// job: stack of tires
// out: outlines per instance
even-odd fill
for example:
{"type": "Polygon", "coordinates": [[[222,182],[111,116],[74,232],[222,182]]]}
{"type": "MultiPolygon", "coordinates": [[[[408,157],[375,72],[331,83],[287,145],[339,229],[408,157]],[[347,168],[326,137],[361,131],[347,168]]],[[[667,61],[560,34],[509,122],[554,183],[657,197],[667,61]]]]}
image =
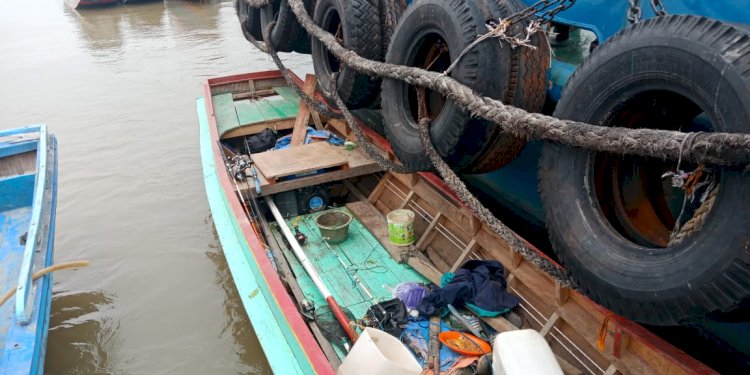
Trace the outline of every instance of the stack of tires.
{"type": "MultiPolygon", "coordinates": [[[[275,25],[270,35],[270,42],[277,52],[287,52],[310,53],[310,37],[299,23],[286,0],[271,0],[264,7],[253,7],[244,0],[235,0],[235,7],[244,36],[249,40],[254,39],[258,41],[264,41],[263,32],[273,21],[275,25]]],[[[307,10],[312,10],[313,0],[303,0],[307,10]]]]}
{"type": "MultiPolygon", "coordinates": [[[[520,0],[444,1],[421,1],[412,3],[408,8],[400,1],[362,0],[317,0],[312,17],[318,25],[335,36],[343,46],[368,59],[424,68],[434,71],[443,71],[479,35],[487,32],[486,20],[505,17],[524,8],[520,0]]],[[[329,99],[332,75],[338,73],[336,85],[338,95],[350,109],[373,108],[381,107],[385,126],[385,134],[401,162],[411,169],[424,171],[433,169],[422,148],[418,137],[416,90],[397,80],[381,80],[342,65],[320,42],[313,40],[311,52],[321,90],[329,99]]],[[[539,111],[544,103],[546,69],[549,64],[549,51],[543,34],[539,33],[532,38],[538,49],[512,48],[493,39],[482,43],[466,53],[449,75],[483,94],[534,112],[539,111]]],[[[428,90],[426,94],[433,143],[440,154],[454,169],[469,173],[481,173],[496,169],[513,160],[525,144],[525,139],[504,133],[494,123],[474,118],[450,100],[428,90]]],[[[521,32],[523,25],[519,23],[513,33],[521,32]]]]}
{"type": "MultiPolygon", "coordinates": [[[[443,1],[439,0],[413,2],[408,8],[403,1],[361,0],[306,0],[305,4],[315,23],[335,36],[343,46],[368,59],[418,67],[441,72],[480,35],[488,31],[486,20],[506,17],[525,8],[520,0],[443,1]]],[[[243,0],[237,0],[237,9],[244,35],[262,40],[262,31],[272,22],[276,22],[269,41],[278,52],[311,53],[320,89],[330,99],[334,73],[338,73],[335,85],[337,92],[349,109],[369,109],[381,107],[385,133],[400,161],[412,170],[426,171],[433,169],[422,148],[418,135],[416,90],[397,80],[381,80],[342,65],[318,40],[312,40],[296,20],[286,0],[273,0],[261,8],[253,8],[243,0]]],[[[464,55],[448,75],[480,93],[532,112],[541,111],[545,98],[546,69],[550,59],[548,44],[540,31],[531,39],[537,49],[513,48],[494,39],[479,44],[464,55]]],[[[438,152],[454,169],[467,173],[483,173],[497,169],[513,160],[527,142],[524,138],[502,132],[497,124],[474,118],[450,99],[426,90],[426,105],[431,122],[431,137],[438,152]]],[[[515,24],[509,34],[521,34],[527,20],[515,24]]]]}
{"type": "MultiPolygon", "coordinates": [[[[702,170],[690,199],[661,176],[677,169],[674,162],[600,153],[547,143],[539,163],[539,190],[542,196],[550,238],[557,255],[584,293],[617,313],[642,322],[664,325],[678,324],[685,318],[708,312],[727,311],[750,299],[750,173],[747,168],[721,168],[682,164],[684,171],[702,170]]],[[[684,131],[750,132],[750,39],[744,29],[701,17],[666,16],[629,26],[597,48],[572,76],[556,109],[555,117],[609,126],[656,127],[684,131]]],[[[534,48],[512,47],[494,38],[465,49],[488,30],[487,20],[505,18],[525,8],[521,0],[416,0],[406,7],[403,0],[305,0],[305,4],[315,23],[336,37],[343,46],[368,59],[442,72],[455,63],[448,75],[479,93],[530,112],[540,112],[546,97],[546,71],[550,64],[550,51],[542,31],[531,37],[534,48]]],[[[277,23],[268,41],[279,51],[311,53],[321,92],[330,99],[333,86],[348,108],[367,111],[369,122],[379,124],[398,158],[406,167],[419,172],[433,169],[418,136],[418,113],[429,116],[431,139],[436,150],[450,166],[461,173],[482,173],[496,170],[513,160],[523,148],[527,139],[503,132],[497,124],[476,118],[440,93],[413,87],[399,80],[374,78],[341,64],[319,41],[311,39],[297,22],[286,0],[273,0],[264,8],[253,8],[238,0],[237,11],[245,37],[262,40],[261,30],[273,21],[277,23]],[[371,109],[382,107],[382,121],[373,118],[371,109]]],[[[508,35],[523,34],[529,18],[512,25],[508,35]]]]}

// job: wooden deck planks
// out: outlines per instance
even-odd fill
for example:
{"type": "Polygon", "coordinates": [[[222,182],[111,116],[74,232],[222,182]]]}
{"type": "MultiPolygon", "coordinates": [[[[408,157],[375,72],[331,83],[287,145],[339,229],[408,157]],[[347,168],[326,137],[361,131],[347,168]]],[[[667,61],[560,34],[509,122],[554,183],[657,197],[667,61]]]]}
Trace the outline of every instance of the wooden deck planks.
{"type": "Polygon", "coordinates": [[[289,101],[294,102],[298,102],[302,99],[301,98],[294,89],[288,86],[282,86],[278,87],[274,87],[273,89],[276,93],[284,98],[289,101]]]}
{"type": "Polygon", "coordinates": [[[299,110],[299,103],[290,101],[282,97],[274,97],[263,100],[276,111],[280,118],[287,119],[291,119],[295,118],[299,110]]]}
{"type": "Polygon", "coordinates": [[[348,165],[349,160],[346,154],[338,152],[341,147],[334,146],[326,142],[317,142],[282,150],[274,150],[252,155],[252,159],[259,171],[270,181],[276,178],[306,173],[328,168],[337,167],[348,165]]]}
{"type": "MultiPolygon", "coordinates": [[[[310,119],[311,111],[306,102],[300,101],[291,140],[290,147],[295,147],[303,145],[305,141],[307,131],[307,127],[310,119]]],[[[302,91],[307,95],[313,95],[316,83],[316,78],[314,75],[308,74],[305,79],[302,91]]]]}
{"type": "MultiPolygon", "coordinates": [[[[345,155],[348,161],[348,168],[329,171],[325,173],[316,174],[283,181],[278,181],[274,184],[268,181],[262,173],[258,173],[258,177],[261,188],[260,196],[263,196],[296,189],[307,186],[315,185],[365,175],[382,171],[382,169],[377,164],[364,154],[362,150],[358,148],[354,150],[348,151],[340,147],[336,147],[336,152],[345,155]]],[[[255,182],[248,178],[247,183],[240,188],[249,190],[254,189],[255,182]]],[[[248,170],[248,176],[252,175],[248,170]]]]}
{"type": "Polygon", "coordinates": [[[224,94],[216,95],[212,96],[212,101],[219,134],[223,134],[240,126],[240,125],[234,105],[233,97],[231,93],[226,93],[224,94]]]}
{"type": "Polygon", "coordinates": [[[260,123],[265,121],[265,119],[260,112],[256,103],[256,101],[246,100],[242,100],[234,103],[235,109],[236,110],[240,126],[246,126],[255,124],[260,123]]]}
{"type": "MultiPolygon", "coordinates": [[[[350,275],[338,260],[334,252],[324,244],[314,219],[321,213],[314,213],[287,220],[288,226],[298,225],[300,231],[308,237],[303,248],[323,280],[339,303],[350,310],[357,319],[362,318],[370,306],[375,302],[391,299],[391,288],[402,282],[430,282],[410,267],[396,262],[364,226],[355,219],[350,223],[348,239],[339,245],[330,245],[364,283],[377,301],[370,301],[362,289],[354,283],[350,275]]],[[[324,306],[326,303],[292,253],[287,251],[287,258],[293,258],[289,262],[305,294],[313,299],[316,306],[324,306]]],[[[349,212],[345,208],[340,211],[349,212]]]]}

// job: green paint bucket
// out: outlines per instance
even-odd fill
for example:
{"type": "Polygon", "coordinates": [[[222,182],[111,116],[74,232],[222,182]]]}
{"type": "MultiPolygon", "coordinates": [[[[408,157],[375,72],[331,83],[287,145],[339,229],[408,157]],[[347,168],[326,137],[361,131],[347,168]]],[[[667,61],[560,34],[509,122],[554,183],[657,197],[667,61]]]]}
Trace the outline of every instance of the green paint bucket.
{"type": "Polygon", "coordinates": [[[387,215],[387,221],[389,233],[389,239],[391,243],[397,246],[406,246],[415,242],[414,222],[415,216],[414,211],[403,209],[399,209],[391,212],[387,215]]]}
{"type": "Polygon", "coordinates": [[[332,244],[336,244],[344,242],[348,236],[348,229],[349,225],[352,220],[352,216],[344,212],[338,211],[330,211],[317,216],[316,223],[319,228],[321,236],[323,239],[332,244]]]}

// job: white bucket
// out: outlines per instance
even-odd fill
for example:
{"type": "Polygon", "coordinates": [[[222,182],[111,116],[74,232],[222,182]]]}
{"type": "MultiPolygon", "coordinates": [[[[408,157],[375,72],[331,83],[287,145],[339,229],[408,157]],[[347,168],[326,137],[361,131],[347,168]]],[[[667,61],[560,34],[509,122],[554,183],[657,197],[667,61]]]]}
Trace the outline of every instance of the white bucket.
{"type": "Polygon", "coordinates": [[[536,330],[526,329],[500,333],[495,339],[493,347],[493,375],[563,375],[563,372],[546,340],[536,330]]]}
{"type": "Polygon", "coordinates": [[[381,375],[420,375],[423,369],[411,353],[400,340],[383,331],[367,327],[363,331],[337,371],[337,375],[358,375],[362,374],[381,375]]]}

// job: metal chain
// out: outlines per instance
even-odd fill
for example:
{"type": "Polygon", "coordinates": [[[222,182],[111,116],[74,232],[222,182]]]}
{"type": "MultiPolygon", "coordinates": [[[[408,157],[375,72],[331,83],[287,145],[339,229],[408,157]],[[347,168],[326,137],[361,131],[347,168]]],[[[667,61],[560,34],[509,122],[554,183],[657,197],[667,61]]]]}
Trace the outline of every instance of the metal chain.
{"type": "Polygon", "coordinates": [[[506,18],[511,24],[537,14],[537,20],[541,23],[551,22],[557,14],[569,8],[575,4],[576,0],[541,0],[536,3],[521,11],[506,18]]]}
{"type": "Polygon", "coordinates": [[[668,14],[664,5],[661,0],[651,0],[651,5],[653,10],[657,17],[658,16],[665,16],[668,14]]]}
{"type": "Polygon", "coordinates": [[[640,0],[629,0],[629,8],[627,14],[627,18],[630,24],[634,24],[640,21],[642,14],[640,0]]]}

